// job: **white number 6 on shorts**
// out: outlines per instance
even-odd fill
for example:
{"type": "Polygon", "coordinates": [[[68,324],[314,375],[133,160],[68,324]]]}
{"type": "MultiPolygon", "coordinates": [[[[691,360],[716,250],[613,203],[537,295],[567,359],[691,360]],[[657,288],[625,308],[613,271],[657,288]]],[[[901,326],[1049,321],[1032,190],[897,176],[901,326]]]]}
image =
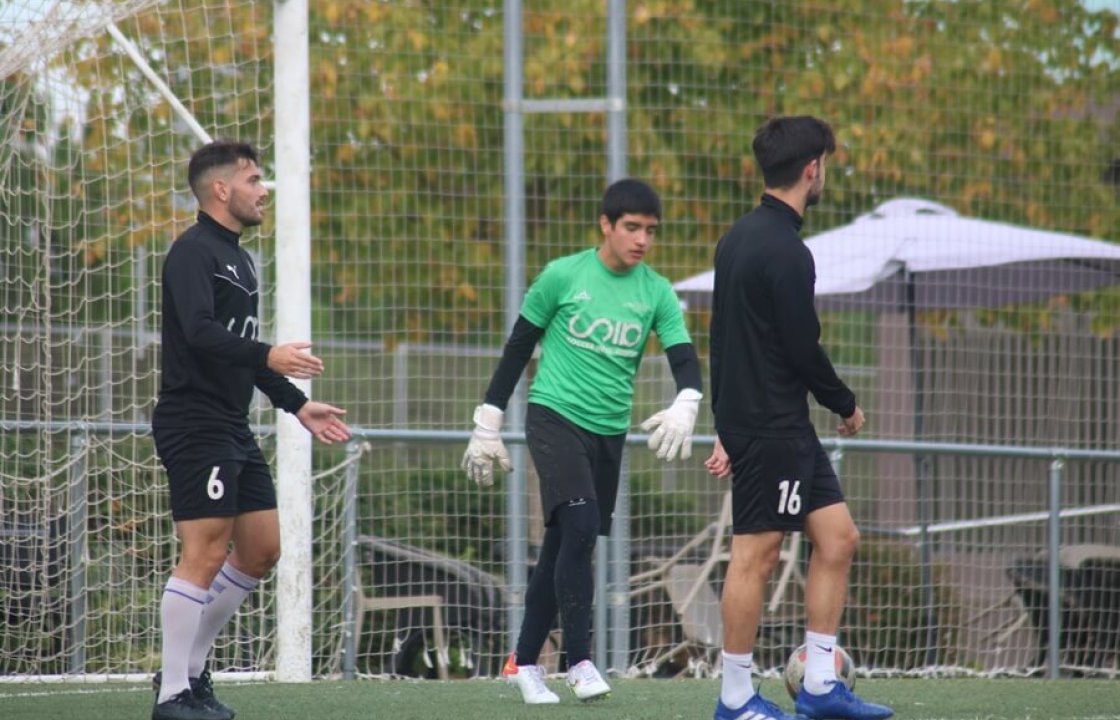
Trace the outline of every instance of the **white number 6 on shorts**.
{"type": "Polygon", "coordinates": [[[213,500],[218,500],[222,498],[224,494],[224,483],[217,477],[220,470],[220,466],[214,466],[207,482],[207,495],[213,500]]]}

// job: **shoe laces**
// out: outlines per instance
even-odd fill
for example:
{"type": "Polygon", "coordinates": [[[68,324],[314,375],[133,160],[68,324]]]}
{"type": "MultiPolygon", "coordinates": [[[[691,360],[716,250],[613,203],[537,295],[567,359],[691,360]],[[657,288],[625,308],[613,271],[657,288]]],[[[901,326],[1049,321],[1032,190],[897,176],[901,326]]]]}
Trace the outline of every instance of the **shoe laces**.
{"type": "Polygon", "coordinates": [[[571,669],[572,678],[575,683],[590,683],[600,681],[600,674],[592,663],[588,660],[583,660],[571,669]]]}
{"type": "Polygon", "coordinates": [[[767,699],[760,694],[756,692],[752,699],[757,703],[766,714],[775,717],[783,717],[784,714],[780,707],[774,702],[767,699]]]}
{"type": "Polygon", "coordinates": [[[838,679],[827,682],[830,687],[830,692],[835,692],[839,699],[849,703],[853,703],[860,702],[849,688],[841,681],[838,679]]]}
{"type": "Polygon", "coordinates": [[[170,704],[177,704],[192,708],[198,708],[198,703],[192,691],[188,688],[181,691],[164,702],[170,704]]]}
{"type": "Polygon", "coordinates": [[[544,668],[538,665],[533,665],[529,666],[518,666],[518,674],[524,673],[532,686],[534,693],[541,694],[550,692],[544,680],[544,668]]]}
{"type": "Polygon", "coordinates": [[[209,672],[204,670],[200,674],[198,678],[192,678],[191,688],[195,695],[201,699],[213,695],[213,685],[211,676],[209,672]]]}

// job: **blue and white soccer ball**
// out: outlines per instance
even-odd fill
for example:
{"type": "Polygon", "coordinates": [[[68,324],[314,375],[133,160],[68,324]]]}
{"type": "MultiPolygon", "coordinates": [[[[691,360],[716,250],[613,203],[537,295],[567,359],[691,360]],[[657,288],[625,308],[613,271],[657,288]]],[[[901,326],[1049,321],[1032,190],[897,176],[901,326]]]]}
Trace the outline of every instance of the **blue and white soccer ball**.
{"type": "MultiPolygon", "coordinates": [[[[791,698],[795,699],[801,688],[807,659],[807,649],[805,645],[801,645],[789,656],[783,675],[785,686],[791,698]]],[[[837,678],[850,690],[853,686],[855,681],[854,666],[851,656],[841,646],[834,645],[834,655],[837,678]]]]}

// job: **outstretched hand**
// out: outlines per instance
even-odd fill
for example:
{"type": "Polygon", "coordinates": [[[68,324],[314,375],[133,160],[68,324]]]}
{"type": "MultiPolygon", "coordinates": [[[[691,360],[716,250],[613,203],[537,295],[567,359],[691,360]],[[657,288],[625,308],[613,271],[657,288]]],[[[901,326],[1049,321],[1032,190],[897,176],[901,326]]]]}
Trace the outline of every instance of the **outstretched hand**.
{"type": "Polygon", "coordinates": [[[331,444],[335,442],[344,442],[350,439],[351,435],[349,428],[341,419],[346,414],[345,410],[325,403],[309,400],[297,412],[296,416],[304,427],[323,444],[331,444]]]}
{"type": "Polygon", "coordinates": [[[311,379],[320,375],[323,370],[323,363],[321,359],[310,354],[308,350],[311,346],[311,342],[297,341],[274,346],[270,348],[267,359],[267,366],[274,371],[282,375],[297,379],[311,379]]]}
{"type": "Polygon", "coordinates": [[[702,394],[696,389],[686,388],[680,391],[670,407],[653,415],[640,424],[641,429],[651,433],[647,446],[656,453],[656,457],[667,462],[674,460],[679,450],[681,460],[688,459],[691,455],[693,431],[702,394]]]}

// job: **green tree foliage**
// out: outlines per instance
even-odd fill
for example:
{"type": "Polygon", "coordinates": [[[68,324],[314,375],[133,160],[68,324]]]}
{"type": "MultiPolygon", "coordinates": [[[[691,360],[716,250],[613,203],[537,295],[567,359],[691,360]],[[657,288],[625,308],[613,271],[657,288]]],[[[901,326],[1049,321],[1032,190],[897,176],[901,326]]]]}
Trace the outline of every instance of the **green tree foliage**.
{"type": "MultiPolygon", "coordinates": [[[[651,179],[666,201],[665,231],[652,262],[665,274],[675,278],[707,268],[715,240],[762,189],[749,150],[754,127],[772,113],[813,113],[829,119],[843,144],[830,167],[830,189],[805,230],[811,234],[844,222],[897,194],[931,197],[970,215],[1115,239],[1120,220],[1115,186],[1101,179],[1118,153],[1114,107],[1120,82],[1116,15],[1066,0],[1002,0],[998,2],[919,0],[634,0],[627,4],[629,173],[651,179]]],[[[325,0],[311,4],[314,283],[318,327],[334,334],[399,341],[448,340],[492,345],[500,340],[503,316],[503,21],[500,2],[478,0],[325,0]]],[[[183,165],[196,141],[106,37],[66,55],[76,83],[89,92],[79,146],[65,149],[72,192],[87,200],[82,232],[68,239],[89,267],[98,267],[113,244],[163,246],[189,216],[183,165]],[[125,196],[125,204],[98,200],[125,196]]],[[[230,4],[220,10],[186,2],[183,12],[156,9],[121,26],[211,134],[248,138],[271,155],[272,95],[271,64],[271,17],[268,3],[230,4]]],[[[603,115],[553,114],[526,117],[527,277],[532,277],[549,258],[596,243],[597,204],[606,172],[603,115]]],[[[605,94],[606,18],[599,0],[526,2],[524,92],[528,98],[586,98],[605,94]]],[[[1111,333],[1118,301],[1104,292],[1094,302],[1111,333]]]]}
{"type": "MultiPolygon", "coordinates": [[[[118,323],[130,320],[133,312],[133,249],[142,245],[161,256],[171,238],[190,221],[192,205],[186,191],[185,165],[191,151],[199,144],[136,66],[106,32],[79,37],[55,56],[5,81],[5,130],[1,170],[17,182],[0,193],[0,212],[10,227],[21,227],[21,242],[51,256],[24,259],[16,270],[25,279],[40,266],[51,268],[51,278],[42,285],[41,299],[24,309],[38,308],[40,323],[52,318],[61,323],[118,323]]],[[[121,28],[211,135],[243,137],[270,151],[271,75],[260,70],[271,66],[270,16],[252,3],[231,6],[226,14],[189,2],[174,12],[155,10],[122,21],[121,28]]],[[[12,257],[19,255],[5,236],[5,251],[12,257]]]]}
{"type": "MultiPolygon", "coordinates": [[[[651,179],[666,197],[667,224],[654,263],[667,274],[679,276],[708,267],[714,242],[729,222],[750,205],[761,186],[748,149],[754,127],[772,113],[814,113],[831,120],[841,140],[825,205],[811,218],[811,233],[845,221],[898,194],[932,197],[970,215],[1108,238],[1120,224],[1114,188],[1100,180],[1115,149],[1115,122],[1100,110],[1120,87],[1115,14],[1089,12],[1077,3],[1058,1],[964,3],[848,0],[836,3],[651,0],[628,3],[629,172],[651,179]]],[[[319,266],[338,328],[404,339],[453,339],[493,343],[501,333],[503,228],[501,15],[492,3],[395,3],[327,2],[313,20],[324,42],[315,47],[317,159],[332,169],[317,175],[317,219],[329,256],[319,266]]],[[[596,242],[593,219],[604,176],[604,117],[557,114],[526,119],[527,273],[531,277],[549,258],[596,242]]],[[[525,15],[525,96],[532,98],[571,98],[603,95],[606,26],[601,2],[533,3],[525,15]]]]}

